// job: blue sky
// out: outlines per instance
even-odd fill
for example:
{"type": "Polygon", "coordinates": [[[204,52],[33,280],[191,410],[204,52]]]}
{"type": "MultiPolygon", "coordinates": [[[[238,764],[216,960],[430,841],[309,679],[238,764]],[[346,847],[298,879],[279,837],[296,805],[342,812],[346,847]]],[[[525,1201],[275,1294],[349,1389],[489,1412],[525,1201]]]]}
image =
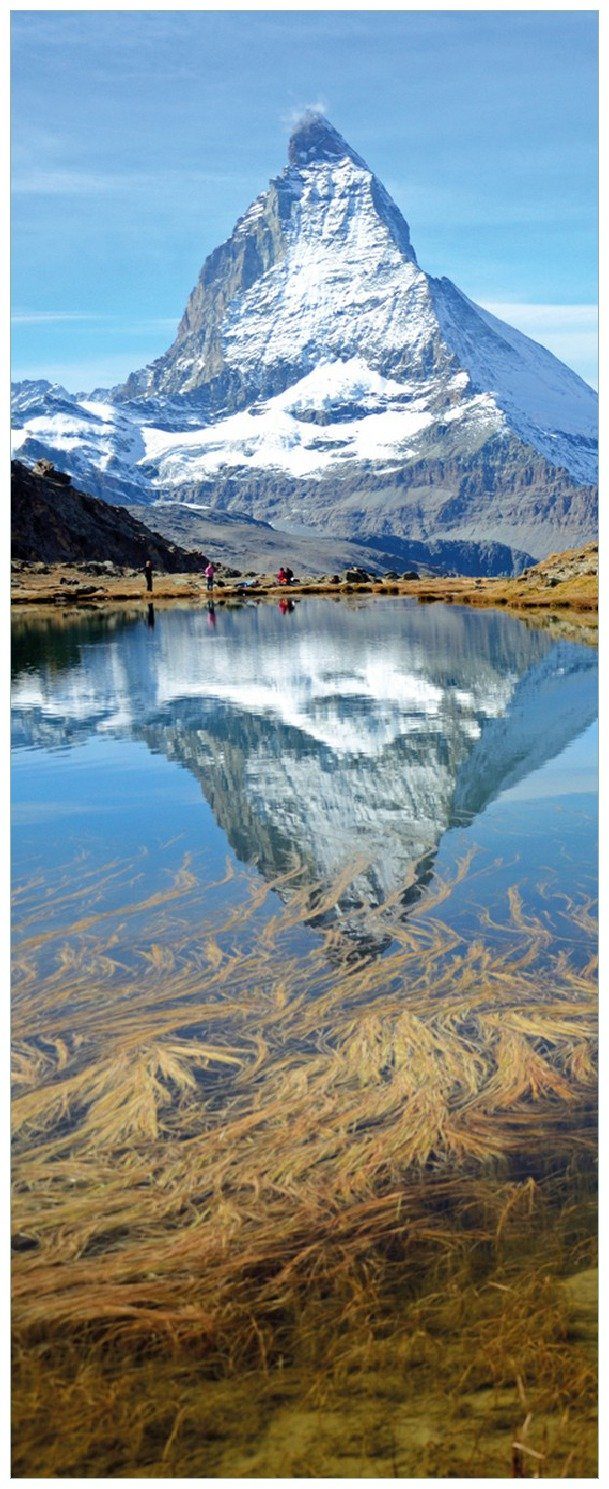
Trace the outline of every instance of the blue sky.
{"type": "Polygon", "coordinates": [[[597,201],[596,12],[383,12],[77,12],[13,12],[13,375],[57,378],[73,391],[116,382],[166,349],[205,256],[224,239],[252,199],[285,164],[290,122],[306,105],[318,104],[385,183],[407,218],[421,267],[454,280],[465,292],[526,331],[596,385],[597,201]]]}

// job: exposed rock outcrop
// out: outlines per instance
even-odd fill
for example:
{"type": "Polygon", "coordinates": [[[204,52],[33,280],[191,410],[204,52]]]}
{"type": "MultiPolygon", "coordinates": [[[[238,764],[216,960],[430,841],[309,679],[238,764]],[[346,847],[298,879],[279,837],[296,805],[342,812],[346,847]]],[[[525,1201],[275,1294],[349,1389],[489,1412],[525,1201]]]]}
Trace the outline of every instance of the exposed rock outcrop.
{"type": "Polygon", "coordinates": [[[151,531],[122,508],[110,505],[71,486],[68,473],[32,471],[17,460],[11,466],[11,494],[12,558],[31,561],[56,562],[106,560],[118,565],[142,566],[148,557],[156,569],[168,572],[194,572],[204,567],[206,560],[203,555],[167,542],[160,534],[151,531]]]}

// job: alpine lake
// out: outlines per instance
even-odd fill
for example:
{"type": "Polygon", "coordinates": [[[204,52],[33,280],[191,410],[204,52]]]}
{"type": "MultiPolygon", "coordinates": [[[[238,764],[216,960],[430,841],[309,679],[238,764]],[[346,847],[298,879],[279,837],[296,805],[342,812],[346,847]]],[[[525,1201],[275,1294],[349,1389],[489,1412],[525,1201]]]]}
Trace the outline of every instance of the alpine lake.
{"type": "Polygon", "coordinates": [[[593,1477],[596,1472],[596,1026],[597,650],[501,612],[352,597],[237,606],[17,615],[13,625],[13,1045],[14,1474],[38,1477],[593,1477]]]}

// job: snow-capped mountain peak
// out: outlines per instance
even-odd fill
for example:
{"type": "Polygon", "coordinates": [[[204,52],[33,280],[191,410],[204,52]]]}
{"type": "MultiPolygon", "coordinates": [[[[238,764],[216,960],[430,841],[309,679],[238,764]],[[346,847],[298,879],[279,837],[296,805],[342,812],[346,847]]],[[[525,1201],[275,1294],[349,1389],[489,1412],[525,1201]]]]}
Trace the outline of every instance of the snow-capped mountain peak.
{"type": "Polygon", "coordinates": [[[313,109],[307,109],[293,127],[290,137],[288,149],[289,164],[299,167],[304,167],[348,158],[359,167],[369,170],[366,164],[322,113],[313,109]]]}
{"type": "Polygon", "coordinates": [[[21,459],[47,454],[99,494],[172,498],[240,509],[273,522],[331,526],[335,532],[424,538],[495,539],[537,555],[595,536],[597,397],[591,388],[542,347],[478,306],[446,278],[434,279],[419,266],[403,214],[366,163],[322,114],[308,110],[291,134],[287,164],[240,218],[229,239],[208,256],[185,308],[175,340],[165,353],[105,398],[73,400],[71,417],[56,389],[18,393],[15,419],[21,459]]]}

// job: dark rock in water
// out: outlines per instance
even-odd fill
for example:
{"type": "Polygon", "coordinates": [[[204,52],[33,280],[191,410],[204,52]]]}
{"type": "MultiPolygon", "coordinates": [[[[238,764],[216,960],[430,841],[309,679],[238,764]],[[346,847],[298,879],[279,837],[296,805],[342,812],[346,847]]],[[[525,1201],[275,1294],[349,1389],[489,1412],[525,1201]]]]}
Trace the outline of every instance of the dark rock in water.
{"type": "Polygon", "coordinates": [[[15,1232],[11,1238],[11,1249],[15,1252],[23,1252],[37,1250],[39,1247],[39,1240],[35,1237],[22,1232],[15,1232]]]}

